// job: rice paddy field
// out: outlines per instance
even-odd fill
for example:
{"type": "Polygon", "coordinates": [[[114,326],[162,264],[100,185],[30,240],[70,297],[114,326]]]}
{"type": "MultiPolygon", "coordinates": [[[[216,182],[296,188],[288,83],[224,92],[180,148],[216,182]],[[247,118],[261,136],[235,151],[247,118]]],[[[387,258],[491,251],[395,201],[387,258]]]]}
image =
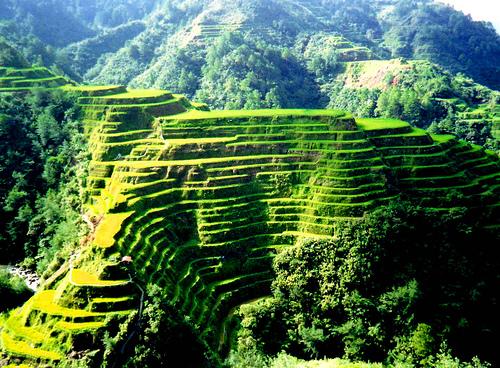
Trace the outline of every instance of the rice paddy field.
{"type": "Polygon", "coordinates": [[[86,206],[89,216],[97,221],[96,230],[87,246],[65,262],[35,296],[0,323],[0,345],[7,354],[32,367],[63,359],[73,346],[106,326],[113,316],[126,316],[139,308],[138,290],[120,268],[119,261],[124,255],[132,258],[131,266],[144,285],[157,284],[168,292],[171,305],[186,317],[215,353],[224,351],[228,342],[226,330],[235,308],[250,301],[270,294],[272,260],[280,249],[292,246],[304,238],[334,238],[338,219],[361,218],[374,209],[406,195],[437,211],[448,211],[454,208],[484,206],[490,210],[492,223],[484,225],[497,228],[500,163],[496,154],[458,140],[453,136],[433,136],[402,121],[386,119],[356,119],[342,111],[322,110],[201,111],[185,97],[160,90],[129,90],[121,86],[76,86],[42,68],[22,69],[0,68],[0,92],[7,92],[39,87],[60,87],[78,95],[84,114],[85,130],[92,156],[87,188],[89,200],[86,206]],[[450,192],[461,194],[451,199],[450,192]]]}

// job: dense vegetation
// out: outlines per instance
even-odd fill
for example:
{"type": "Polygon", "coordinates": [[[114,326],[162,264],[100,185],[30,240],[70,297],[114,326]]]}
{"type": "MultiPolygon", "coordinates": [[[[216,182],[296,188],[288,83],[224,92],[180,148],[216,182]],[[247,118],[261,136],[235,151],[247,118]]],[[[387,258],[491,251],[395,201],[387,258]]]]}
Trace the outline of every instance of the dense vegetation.
{"type": "Polygon", "coordinates": [[[500,263],[493,250],[499,242],[498,221],[500,114],[499,71],[500,37],[490,26],[429,0],[292,0],[191,1],[109,0],[8,0],[0,2],[0,247],[3,263],[20,263],[41,275],[44,282],[35,296],[0,264],[0,365],[25,363],[29,366],[66,368],[183,366],[188,367],[278,368],[307,367],[482,368],[500,364],[496,350],[500,329],[497,314],[500,263]],[[174,93],[181,93],[223,111],[207,111],[207,106],[174,93]],[[94,83],[102,86],[77,85],[74,81],[94,83]],[[328,110],[280,109],[291,108],[332,108],[328,110]]]}
{"type": "MultiPolygon", "coordinates": [[[[150,1],[98,0],[82,3],[76,0],[66,1],[33,1],[7,0],[0,7],[0,32],[24,52],[32,63],[42,58],[45,65],[57,65],[69,73],[84,78],[99,56],[103,56],[96,71],[90,73],[103,82],[107,79],[116,80],[121,71],[107,67],[118,63],[136,65],[135,72],[121,76],[120,83],[127,83],[143,72],[160,67],[156,64],[169,53],[182,53],[184,40],[189,43],[190,35],[183,36],[184,32],[195,32],[196,25],[201,25],[202,33],[195,41],[198,46],[197,55],[203,55],[211,46],[212,29],[204,31],[204,26],[214,26],[216,36],[224,32],[226,25],[234,23],[233,17],[237,14],[245,26],[239,30],[251,33],[252,38],[262,39],[269,45],[280,45],[287,49],[304,36],[325,32],[343,36],[359,45],[368,47],[379,57],[404,57],[430,60],[454,72],[463,72],[488,87],[499,88],[497,60],[500,52],[500,38],[488,23],[476,22],[447,6],[429,1],[400,0],[380,1],[318,1],[304,2],[260,1],[224,2],[222,6],[207,0],[193,0],[187,4],[181,1],[150,1]],[[146,58],[138,50],[149,50],[150,55],[146,58]],[[76,56],[90,55],[89,60],[83,60],[76,56]],[[40,20],[53,18],[53,22],[46,24],[40,20]]],[[[278,64],[282,62],[279,58],[270,61],[278,64]]],[[[164,69],[173,67],[164,63],[164,69]]]]}
{"type": "Polygon", "coordinates": [[[495,89],[500,88],[499,72],[496,60],[500,59],[500,38],[490,24],[477,22],[450,7],[431,1],[398,0],[382,1],[271,1],[214,2],[206,0],[191,1],[188,5],[178,1],[141,1],[135,2],[94,0],[84,5],[78,1],[43,1],[33,4],[29,1],[9,0],[0,7],[0,33],[24,53],[32,63],[51,66],[59,73],[63,72],[75,80],[104,84],[127,84],[142,88],[156,87],[171,90],[205,102],[214,108],[294,107],[345,108],[363,117],[379,116],[405,119],[420,127],[432,126],[431,131],[456,134],[462,138],[498,151],[498,111],[476,112],[489,104],[495,104],[499,97],[471,80],[495,89]],[[435,64],[416,64],[412,70],[403,70],[400,75],[386,75],[388,88],[378,89],[368,85],[354,90],[342,82],[346,63],[399,57],[428,60],[435,64]],[[58,21],[46,27],[38,20],[56,14],[58,21]]]}
{"type": "Polygon", "coordinates": [[[319,91],[315,86],[312,76],[304,70],[296,56],[277,47],[261,42],[255,42],[248,37],[244,38],[225,33],[206,54],[206,64],[202,67],[203,76],[196,98],[216,108],[223,109],[234,109],[243,108],[248,109],[278,107],[318,107],[319,91]]]}
{"type": "Polygon", "coordinates": [[[398,1],[393,11],[383,18],[382,25],[387,31],[384,35],[384,45],[390,50],[393,57],[402,57],[429,60],[445,67],[453,72],[461,72],[465,73],[480,83],[485,84],[496,89],[500,89],[500,79],[499,66],[497,61],[500,56],[499,41],[499,35],[491,25],[479,22],[474,22],[471,18],[446,6],[436,4],[432,2],[424,2],[412,0],[398,1]]]}
{"type": "Polygon", "coordinates": [[[32,296],[32,291],[28,289],[24,281],[20,278],[16,276],[11,275],[7,269],[0,267],[0,312],[3,312],[7,310],[12,308],[17,307],[27,300],[32,296]]]}
{"type": "Polygon", "coordinates": [[[19,53],[2,38],[0,36],[0,66],[10,66],[20,68],[28,66],[27,62],[24,59],[19,53]]]}
{"type": "Polygon", "coordinates": [[[247,350],[273,355],[284,349],[292,355],[308,359],[327,356],[332,357],[342,356],[354,360],[383,361],[411,366],[435,367],[437,354],[444,343],[463,358],[470,359],[477,354],[493,362],[497,355],[494,341],[498,340],[498,327],[495,316],[498,304],[494,286],[499,274],[499,265],[493,254],[493,245],[498,242],[498,234],[481,230],[481,217],[466,210],[447,214],[438,213],[405,203],[399,203],[379,210],[360,221],[342,224],[338,239],[330,241],[309,241],[280,253],[274,263],[276,278],[273,284],[273,298],[244,307],[238,346],[242,355],[247,350]]]}
{"type": "Polygon", "coordinates": [[[1,94],[0,99],[0,188],[0,248],[3,255],[3,262],[15,262],[25,259],[26,265],[33,266],[35,258],[38,270],[43,271],[56,252],[71,243],[76,243],[82,234],[80,210],[82,197],[81,189],[85,174],[87,156],[86,147],[79,120],[80,110],[74,103],[74,99],[61,92],[35,91],[27,95],[1,94]]]}
{"type": "MultiPolygon", "coordinates": [[[[429,62],[408,61],[402,60],[398,70],[383,73],[383,78],[378,86],[354,88],[346,85],[344,78],[330,83],[326,83],[323,88],[330,98],[329,106],[348,110],[358,116],[367,117],[395,117],[409,122],[415,126],[427,128],[436,133],[454,134],[463,139],[473,143],[482,145],[494,150],[499,150],[498,142],[492,134],[494,120],[498,118],[497,106],[500,100],[500,93],[477,84],[462,74],[454,75],[429,62]]],[[[352,64],[350,68],[344,75],[354,79],[366,72],[363,70],[371,67],[369,62],[361,64],[352,64]]]]}
{"type": "Polygon", "coordinates": [[[194,331],[185,321],[180,320],[178,315],[170,306],[164,292],[158,286],[154,285],[148,289],[148,300],[145,306],[142,330],[133,350],[123,363],[122,367],[151,367],[174,366],[207,368],[217,366],[215,357],[211,356],[207,348],[194,331]]]}

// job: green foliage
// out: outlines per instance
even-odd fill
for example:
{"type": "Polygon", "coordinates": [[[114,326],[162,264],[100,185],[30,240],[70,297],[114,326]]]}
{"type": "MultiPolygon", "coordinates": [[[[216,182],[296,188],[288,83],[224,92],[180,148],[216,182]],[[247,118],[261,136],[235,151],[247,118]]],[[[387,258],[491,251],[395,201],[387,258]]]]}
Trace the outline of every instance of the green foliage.
{"type": "MultiPolygon", "coordinates": [[[[396,118],[409,122],[415,126],[427,128],[433,133],[444,134],[454,134],[468,142],[481,145],[497,151],[498,144],[493,134],[493,122],[496,117],[495,108],[499,93],[477,84],[462,74],[454,75],[431,63],[418,61],[410,63],[409,68],[402,69],[397,75],[387,74],[386,87],[382,90],[378,88],[369,89],[365,88],[354,89],[344,86],[344,82],[335,82],[325,86],[330,100],[329,107],[346,109],[361,117],[377,117],[396,118]]],[[[355,66],[350,73],[355,74],[355,66]]]]}
{"type": "MultiPolygon", "coordinates": [[[[0,18],[4,19],[2,32],[28,55],[31,62],[35,62],[40,55],[45,65],[57,64],[71,75],[84,75],[82,65],[86,69],[101,56],[114,59],[111,64],[121,63],[125,66],[126,53],[134,55],[136,51],[148,49],[168,58],[167,54],[181,52],[182,48],[173,47],[176,42],[172,36],[195,18],[202,11],[208,10],[205,21],[210,25],[230,23],[234,12],[239,11],[248,20],[253,38],[263,38],[269,45],[276,44],[286,45],[295,38],[300,39],[306,34],[312,34],[315,39],[323,39],[322,27],[318,25],[318,20],[336,35],[340,34],[357,43],[353,49],[367,46],[378,55],[390,56],[391,51],[394,56],[427,58],[455,71],[463,71],[485,83],[495,78],[494,61],[498,52],[498,40],[493,30],[483,23],[473,22],[464,15],[449,8],[428,2],[424,5],[414,6],[408,1],[399,1],[396,10],[383,17],[377,17],[384,3],[361,0],[346,2],[342,1],[320,2],[306,5],[305,9],[277,0],[265,2],[241,2],[236,5],[230,4],[218,14],[204,1],[192,1],[186,4],[180,1],[167,2],[142,0],[131,3],[121,0],[93,0],[82,3],[78,1],[26,1],[8,0],[0,10],[0,18]],[[409,17],[413,20],[411,27],[401,27],[402,19],[409,17]],[[139,20],[148,22],[146,29],[139,35],[139,20]],[[57,21],[46,24],[40,21],[54,15],[57,21]],[[160,8],[160,17],[151,17],[152,12],[160,8]],[[83,58],[65,58],[66,52],[83,58]],[[454,40],[442,37],[451,34],[454,40]],[[482,40],[479,48],[475,39],[482,40]],[[62,49],[72,43],[68,50],[62,49]]],[[[136,75],[129,76],[128,82],[143,71],[153,68],[160,75],[164,73],[156,58],[150,57],[145,65],[137,65],[136,75]]],[[[321,69],[330,62],[322,63],[332,55],[326,42],[322,42],[325,48],[324,56],[315,59],[312,63],[321,69]]],[[[101,81],[111,76],[111,70],[105,67],[99,72],[101,81]]],[[[205,55],[203,48],[198,48],[198,57],[205,55]]],[[[325,68],[325,76],[332,73],[332,68],[325,68]]],[[[163,63],[168,71],[172,67],[163,63]]]]}
{"type": "Polygon", "coordinates": [[[375,111],[377,107],[377,103],[381,92],[377,90],[365,88],[359,89],[344,88],[343,83],[334,83],[328,87],[328,94],[330,101],[328,106],[337,108],[352,112],[354,115],[361,117],[372,117],[376,116],[375,111]]]}
{"type": "Polygon", "coordinates": [[[27,287],[24,281],[20,278],[16,276],[11,275],[6,268],[0,267],[0,312],[3,312],[14,307],[18,306],[28,299],[32,295],[32,291],[27,287]]]}
{"type": "Polygon", "coordinates": [[[5,256],[5,261],[18,261],[26,257],[40,257],[38,267],[42,271],[57,251],[66,245],[75,243],[85,230],[79,213],[83,195],[82,188],[86,173],[87,153],[79,116],[80,112],[72,98],[60,92],[47,92],[37,91],[25,96],[15,95],[0,95],[0,111],[5,114],[0,123],[0,214],[3,219],[0,229],[0,247],[5,256]]]}
{"type": "MultiPolygon", "coordinates": [[[[74,79],[107,84],[129,84],[139,87],[159,87],[205,99],[216,106],[244,107],[267,106],[323,107],[328,103],[321,91],[338,75],[344,61],[365,60],[394,57],[404,57],[430,60],[453,72],[462,72],[493,88],[498,88],[496,60],[500,49],[498,36],[490,26],[481,22],[474,22],[463,14],[443,5],[430,2],[394,1],[394,11],[384,11],[387,2],[366,0],[342,1],[287,2],[280,0],[230,2],[220,9],[210,1],[194,0],[187,3],[180,1],[141,0],[131,3],[125,0],[53,1],[28,1],[8,0],[0,10],[0,33],[26,55],[30,62],[57,67],[74,79]],[[235,19],[242,19],[242,28],[231,32],[233,37],[224,36],[224,30],[233,30],[227,24],[238,24],[235,19]],[[40,20],[52,18],[57,20],[48,24],[40,20]]],[[[418,102],[411,93],[403,96],[406,101],[404,109],[392,117],[406,116],[410,121],[419,120],[419,125],[430,125],[428,104],[421,101],[420,92],[416,90],[418,102]]],[[[349,105],[353,111],[373,112],[376,106],[370,104],[361,106],[352,101],[349,105]]],[[[335,101],[338,90],[330,98],[335,101]]]]}
{"type": "Polygon", "coordinates": [[[27,63],[21,55],[0,36],[0,66],[7,67],[14,67],[18,68],[27,67],[27,63]]]}
{"type": "Polygon", "coordinates": [[[493,141],[492,136],[492,123],[486,120],[483,120],[471,122],[460,120],[452,117],[448,117],[442,120],[432,123],[429,127],[429,132],[436,134],[454,134],[463,139],[471,143],[478,144],[490,149],[496,150],[498,144],[493,141]]]}
{"type": "Polygon", "coordinates": [[[407,58],[426,59],[441,65],[454,72],[464,72],[481,83],[496,89],[500,89],[499,68],[497,61],[500,50],[500,38],[493,27],[482,22],[474,22],[471,18],[449,6],[428,1],[403,0],[397,2],[394,10],[383,19],[385,45],[390,49],[393,57],[403,56],[407,58]]]}
{"type": "Polygon", "coordinates": [[[214,46],[208,50],[199,92],[197,93],[196,98],[216,108],[225,109],[250,109],[272,107],[317,107],[318,91],[312,79],[304,69],[294,55],[281,49],[253,39],[249,37],[243,37],[228,33],[217,40],[214,46]]]}
{"type": "Polygon", "coordinates": [[[284,349],[295,356],[306,358],[343,356],[353,360],[382,361],[386,359],[390,362],[407,361],[416,366],[433,367],[440,340],[447,339],[454,353],[469,358],[478,352],[486,360],[494,359],[496,351],[491,341],[496,341],[499,331],[494,317],[497,306],[492,291],[499,271],[492,252],[498,236],[482,230],[479,219],[465,211],[461,213],[439,214],[403,203],[382,209],[359,221],[339,224],[336,241],[309,241],[279,253],[275,261],[274,298],[242,308],[242,329],[239,334],[239,349],[243,352],[255,349],[271,356],[284,349]],[[475,244],[479,248],[472,249],[469,244],[475,244]]]}
{"type": "Polygon", "coordinates": [[[205,62],[205,56],[196,45],[191,44],[184,48],[172,47],[150,68],[142,75],[134,79],[132,85],[142,85],[153,86],[157,88],[167,89],[175,92],[185,94],[192,99],[199,88],[200,81],[199,80],[202,73],[201,69],[205,62]]]}
{"type": "Polygon", "coordinates": [[[145,304],[141,323],[142,329],[134,351],[122,366],[127,367],[175,367],[179,366],[186,367],[214,367],[216,364],[206,347],[195,334],[193,330],[174,312],[165,300],[162,290],[157,285],[150,285],[147,292],[148,296],[145,304]]]}
{"type": "Polygon", "coordinates": [[[98,62],[99,56],[108,53],[115,52],[125,45],[125,42],[144,31],[145,27],[143,23],[138,21],[133,21],[103,33],[97,36],[75,43],[56,53],[56,63],[64,65],[73,64],[72,70],[81,77],[98,62]]]}

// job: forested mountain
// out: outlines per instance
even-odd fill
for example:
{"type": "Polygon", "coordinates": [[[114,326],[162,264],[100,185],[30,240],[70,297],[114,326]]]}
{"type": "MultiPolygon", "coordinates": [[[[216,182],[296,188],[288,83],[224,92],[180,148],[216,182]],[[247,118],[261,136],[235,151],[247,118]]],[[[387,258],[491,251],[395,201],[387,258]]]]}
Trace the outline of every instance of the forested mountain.
{"type": "MultiPolygon", "coordinates": [[[[115,81],[126,84],[143,73],[155,79],[154,83],[164,87],[178,81],[165,78],[163,68],[173,68],[161,58],[177,58],[179,53],[189,52],[191,45],[196,45],[196,53],[202,57],[213,45],[215,37],[226,31],[252,35],[251,41],[263,41],[262,47],[289,49],[305,36],[323,32],[344,36],[356,46],[367,46],[379,58],[406,58],[427,59],[440,65],[454,73],[463,72],[482,84],[499,89],[497,60],[500,52],[499,36],[490,24],[472,21],[469,17],[444,5],[427,0],[343,1],[332,0],[288,1],[275,0],[259,1],[196,0],[190,1],[147,1],[107,0],[77,1],[45,0],[36,2],[29,0],[6,0],[0,6],[3,34],[24,51],[32,62],[43,56],[45,64],[56,64],[86,80],[115,81]],[[84,58],[88,53],[94,57],[105,55],[95,70],[87,74],[94,65],[80,65],[81,61],[79,57],[63,58],[67,54],[84,58]],[[107,73],[110,67],[119,63],[137,66],[136,72],[107,73]]],[[[348,43],[338,47],[355,59],[367,57],[366,53],[357,54],[348,43]]],[[[140,76],[137,82],[144,82],[140,76]]]]}
{"type": "Polygon", "coordinates": [[[207,0],[189,1],[94,1],[88,2],[51,0],[41,2],[10,0],[0,6],[0,34],[23,51],[28,60],[43,65],[53,65],[59,73],[64,72],[75,81],[105,84],[123,84],[141,88],[165,88],[205,102],[215,108],[302,107],[356,107],[353,112],[363,117],[386,116],[409,119],[417,125],[455,134],[474,143],[485,144],[491,149],[498,150],[498,111],[494,108],[499,95],[473,83],[478,83],[493,89],[500,88],[500,72],[497,61],[500,57],[500,37],[489,23],[477,22],[450,7],[431,1],[397,0],[377,1],[289,1],[273,0],[247,1],[207,0]],[[357,85],[357,92],[343,86],[344,73],[355,70],[351,62],[372,61],[357,67],[359,72],[383,75],[376,84],[357,85]],[[413,104],[405,113],[378,103],[382,91],[393,83],[413,104]],[[397,58],[425,60],[432,62],[414,74],[406,68],[391,69],[375,60],[388,60],[397,58]],[[412,91],[410,80],[421,79],[419,85],[442,83],[448,91],[434,86],[426,90],[412,91]],[[403,86],[390,73],[398,74],[407,81],[403,86]],[[54,13],[56,20],[45,27],[46,22],[54,13]],[[467,83],[449,83],[453,78],[467,83]],[[424,68],[429,69],[424,78],[421,72],[424,68]],[[459,72],[466,77],[454,77],[459,72]]]}
{"type": "Polygon", "coordinates": [[[486,368],[498,365],[500,260],[496,255],[500,222],[500,37],[491,26],[430,0],[5,0],[0,3],[0,327],[0,366],[10,368],[186,367],[235,368],[381,368],[486,368]],[[37,280],[34,295],[18,276],[37,280]]]}

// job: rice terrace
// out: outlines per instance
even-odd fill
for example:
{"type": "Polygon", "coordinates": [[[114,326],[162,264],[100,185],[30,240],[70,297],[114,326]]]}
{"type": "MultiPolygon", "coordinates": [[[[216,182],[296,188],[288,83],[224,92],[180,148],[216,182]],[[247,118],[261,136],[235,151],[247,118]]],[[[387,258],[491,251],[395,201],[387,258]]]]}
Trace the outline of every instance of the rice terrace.
{"type": "MultiPolygon", "coordinates": [[[[498,154],[498,92],[438,71],[426,61],[385,61],[373,41],[362,43],[350,30],[330,37],[324,44],[334,48],[341,75],[318,90],[356,94],[358,103],[331,105],[238,105],[236,97],[220,107],[216,97],[203,101],[204,92],[170,91],[151,84],[99,83],[29,61],[5,43],[0,60],[0,178],[0,200],[6,214],[17,220],[25,214],[34,218],[23,228],[24,251],[14,249],[16,242],[0,231],[0,245],[7,265],[16,262],[38,274],[41,286],[8,308],[0,308],[0,366],[11,367],[368,367],[486,367],[499,362],[494,352],[499,330],[493,316],[498,310],[498,262],[493,255],[500,224],[500,162],[498,154]],[[474,144],[443,128],[447,120],[434,130],[408,118],[377,112],[365,115],[348,111],[350,106],[363,104],[370,88],[377,89],[379,109],[394,100],[388,94],[414,70],[432,71],[477,95],[470,101],[450,90],[425,101],[453,112],[455,126],[488,126],[488,138],[474,144]],[[34,139],[32,159],[19,159],[24,146],[16,139],[34,139]],[[43,253],[30,245],[32,234],[43,234],[43,253]],[[73,130],[56,144],[66,125],[73,130]],[[31,206],[16,205],[30,197],[31,206]],[[43,191],[29,192],[43,182],[43,191]],[[389,73],[395,80],[385,86],[389,73]],[[50,243],[60,244],[53,252],[50,243]]],[[[264,38],[276,36],[260,19],[221,15],[224,9],[206,0],[208,10],[183,28],[177,41],[185,49],[210,48],[230,33],[261,32],[264,38]]],[[[322,1],[292,1],[326,30],[331,25],[322,1]]],[[[403,113],[409,111],[405,91],[399,93],[403,113]]],[[[231,90],[236,79],[228,79],[224,94],[231,90]]],[[[207,60],[221,54],[221,50],[205,53],[207,60]]],[[[377,0],[370,7],[389,6],[377,0]]]]}

